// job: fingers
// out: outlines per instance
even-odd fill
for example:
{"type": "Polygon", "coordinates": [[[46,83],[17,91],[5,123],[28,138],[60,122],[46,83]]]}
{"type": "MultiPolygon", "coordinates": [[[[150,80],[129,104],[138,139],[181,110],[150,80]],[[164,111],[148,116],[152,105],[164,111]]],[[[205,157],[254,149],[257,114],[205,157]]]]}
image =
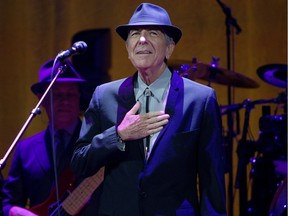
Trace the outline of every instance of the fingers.
{"type": "Polygon", "coordinates": [[[127,112],[124,118],[117,128],[117,132],[121,139],[125,141],[128,140],[134,140],[139,139],[158,132],[162,130],[164,126],[168,123],[169,115],[164,113],[164,111],[153,112],[142,114],[136,114],[138,111],[140,107],[140,102],[137,101],[134,106],[133,106],[129,112],[127,112]]]}
{"type": "Polygon", "coordinates": [[[151,112],[143,114],[141,114],[141,117],[143,120],[147,120],[149,124],[150,123],[153,123],[159,121],[165,120],[166,118],[166,120],[170,118],[169,114],[166,114],[162,111],[158,111],[160,112],[151,112]]]}
{"type": "Polygon", "coordinates": [[[159,127],[147,130],[147,136],[150,135],[152,135],[159,132],[163,129],[163,126],[162,126],[160,127],[159,127]]]}
{"type": "Polygon", "coordinates": [[[142,118],[143,122],[143,126],[144,126],[143,130],[144,134],[149,135],[156,133],[162,130],[165,125],[168,124],[169,120],[168,120],[170,116],[161,111],[162,112],[152,112],[145,114],[143,114],[142,118]]]}
{"type": "Polygon", "coordinates": [[[147,125],[147,129],[150,130],[156,129],[161,127],[161,128],[168,123],[168,119],[164,119],[160,121],[154,121],[150,123],[147,125]]]}

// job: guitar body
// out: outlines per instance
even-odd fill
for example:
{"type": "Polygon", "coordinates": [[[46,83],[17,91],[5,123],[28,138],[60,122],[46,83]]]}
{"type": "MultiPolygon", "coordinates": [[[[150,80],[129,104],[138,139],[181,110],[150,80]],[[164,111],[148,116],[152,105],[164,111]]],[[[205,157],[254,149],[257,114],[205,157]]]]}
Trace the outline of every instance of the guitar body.
{"type": "MultiPolygon", "coordinates": [[[[65,169],[60,176],[58,181],[58,185],[59,191],[58,189],[59,195],[59,199],[63,198],[68,192],[73,190],[75,181],[75,177],[70,169],[65,169]]],[[[49,214],[49,209],[53,204],[57,203],[57,199],[56,188],[54,188],[52,192],[48,198],[43,202],[42,203],[32,207],[30,210],[31,211],[36,214],[40,216],[48,216],[49,214]]]]}
{"type": "Polygon", "coordinates": [[[92,176],[88,177],[81,182],[77,187],[73,189],[71,183],[67,185],[67,179],[72,180],[75,182],[75,178],[70,171],[64,174],[67,176],[63,179],[59,179],[59,184],[66,186],[67,187],[58,187],[62,189],[59,192],[59,197],[64,198],[57,204],[56,194],[55,191],[51,194],[47,200],[41,204],[33,207],[31,210],[32,212],[41,216],[59,216],[59,212],[61,216],[76,216],[80,214],[81,210],[85,207],[87,202],[94,191],[99,187],[103,180],[104,176],[104,167],[102,167],[97,173],[92,176]],[[66,197],[64,197],[66,191],[70,191],[70,193],[66,193],[66,197]]]}

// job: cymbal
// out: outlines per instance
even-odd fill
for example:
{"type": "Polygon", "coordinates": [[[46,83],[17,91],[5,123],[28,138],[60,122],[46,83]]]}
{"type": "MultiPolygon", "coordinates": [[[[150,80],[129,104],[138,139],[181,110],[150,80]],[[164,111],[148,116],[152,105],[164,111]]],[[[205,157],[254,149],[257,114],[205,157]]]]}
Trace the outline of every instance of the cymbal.
{"type": "Polygon", "coordinates": [[[183,76],[188,78],[192,80],[200,79],[210,82],[221,84],[223,85],[246,88],[256,88],[260,85],[255,81],[248,77],[236,72],[221,68],[217,67],[213,67],[212,65],[199,62],[197,63],[192,63],[192,61],[172,60],[168,60],[168,66],[172,68],[176,72],[183,76]]]}
{"type": "Polygon", "coordinates": [[[287,65],[285,64],[267,64],[269,65],[264,65],[258,68],[257,71],[258,76],[263,80],[269,84],[270,84],[274,86],[282,88],[286,88],[287,86],[287,65]]]}

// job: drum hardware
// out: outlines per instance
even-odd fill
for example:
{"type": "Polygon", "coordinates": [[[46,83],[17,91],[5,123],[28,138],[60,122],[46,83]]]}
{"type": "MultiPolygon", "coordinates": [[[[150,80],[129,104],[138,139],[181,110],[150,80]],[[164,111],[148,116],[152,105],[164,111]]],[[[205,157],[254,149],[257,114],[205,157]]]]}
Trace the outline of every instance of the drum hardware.
{"type": "MultiPolygon", "coordinates": [[[[245,108],[245,117],[244,121],[242,137],[239,142],[237,147],[238,163],[235,182],[235,188],[239,189],[240,202],[242,209],[247,209],[247,213],[254,216],[253,211],[265,211],[267,216],[268,209],[261,206],[265,201],[266,207],[271,201],[271,196],[275,191],[275,187],[273,188],[273,183],[275,183],[275,179],[273,178],[274,168],[273,162],[270,156],[269,157],[261,151],[262,146],[258,142],[247,140],[247,136],[249,124],[250,112],[256,105],[274,103],[279,104],[287,102],[287,98],[286,93],[280,93],[277,98],[267,99],[263,99],[252,101],[249,99],[244,100],[242,103],[237,104],[233,104],[225,106],[220,106],[221,113],[222,115],[231,113],[232,112],[238,112],[240,109],[245,108]],[[255,179],[257,183],[257,181],[261,181],[261,184],[257,185],[256,186],[254,182],[253,200],[248,201],[247,186],[247,165],[250,161],[251,164],[251,157],[254,162],[253,168],[254,167],[250,173],[250,177],[255,179]],[[259,164],[261,161],[265,161],[264,170],[260,171],[259,164]],[[268,176],[268,180],[263,181],[263,173],[269,172],[268,176]],[[257,159],[252,157],[256,152],[262,156],[256,160],[257,159]],[[261,192],[263,184],[266,188],[261,192]],[[256,194],[266,193],[261,196],[256,194]]],[[[269,118],[270,122],[264,121],[271,115],[265,115],[265,118],[259,122],[263,122],[260,128],[262,129],[276,131],[281,127],[281,131],[286,131],[285,123],[286,115],[280,116],[274,116],[269,118]],[[283,123],[277,128],[279,122],[283,123]],[[274,124],[275,126],[271,128],[274,124]]],[[[277,141],[281,141],[284,139],[280,136],[274,136],[277,141]],[[282,139],[276,139],[280,137],[282,139]]],[[[266,215],[257,213],[254,215],[266,215]]],[[[287,141],[287,135],[286,138],[287,141]]]]}
{"type": "Polygon", "coordinates": [[[260,129],[259,138],[257,142],[258,147],[258,151],[276,160],[277,159],[286,159],[287,153],[287,115],[283,114],[284,115],[266,115],[261,117],[259,121],[259,127],[260,129]]]}
{"type": "Polygon", "coordinates": [[[287,64],[267,64],[269,65],[264,65],[260,67],[257,69],[257,73],[260,78],[267,83],[277,87],[283,88],[287,88],[287,64]]]}
{"type": "Polygon", "coordinates": [[[209,64],[198,62],[196,58],[193,58],[192,61],[182,60],[168,60],[168,66],[172,68],[173,71],[183,76],[192,80],[200,79],[208,82],[209,86],[211,82],[223,85],[236,87],[249,88],[258,88],[259,84],[255,81],[250,78],[239,73],[222,68],[218,68],[218,63],[219,59],[212,57],[212,62],[209,64]]]}
{"type": "Polygon", "coordinates": [[[220,106],[220,110],[222,115],[226,114],[229,112],[234,112],[239,110],[243,108],[250,107],[252,106],[253,109],[254,105],[265,104],[273,103],[276,104],[286,104],[287,102],[287,96],[286,92],[281,92],[278,96],[277,98],[265,99],[263,99],[252,101],[249,99],[244,100],[242,103],[227,105],[220,106]]]}
{"type": "MultiPolygon", "coordinates": [[[[276,190],[279,188],[279,183],[287,176],[287,172],[285,168],[286,173],[283,172],[283,164],[287,165],[287,116],[286,112],[280,115],[271,115],[270,107],[265,106],[261,108],[263,116],[259,120],[259,128],[260,130],[259,137],[255,144],[255,152],[257,156],[250,159],[251,166],[252,166],[249,177],[252,181],[251,198],[248,202],[248,212],[250,216],[266,215],[275,216],[286,215],[286,208],[281,207],[281,214],[279,214],[280,208],[278,203],[275,211],[269,213],[269,208],[276,190]],[[275,165],[278,164],[278,169],[275,165]]],[[[287,96],[286,92],[281,92],[276,99],[260,100],[252,102],[254,104],[274,103],[279,104],[287,104],[287,96]]],[[[233,109],[241,107],[238,103],[238,106],[232,106],[233,109]]],[[[285,206],[287,205],[287,200],[285,206]]]]}
{"type": "Polygon", "coordinates": [[[286,173],[281,175],[277,174],[273,158],[258,152],[256,156],[250,159],[250,162],[252,167],[250,171],[250,176],[249,176],[252,181],[252,185],[251,198],[248,203],[249,205],[249,215],[252,216],[264,215],[275,216],[286,216],[287,210],[287,200],[286,196],[287,192],[287,166],[285,170],[286,173]],[[279,193],[282,193],[281,198],[279,193]],[[284,192],[284,187],[286,187],[284,192]]]}
{"type": "Polygon", "coordinates": [[[251,191],[251,197],[248,203],[248,212],[250,216],[268,215],[269,211],[269,207],[273,199],[273,197],[283,178],[275,175],[275,169],[272,158],[270,158],[258,152],[255,157],[251,158],[250,162],[252,167],[249,176],[252,184],[251,191]]]}
{"type": "Polygon", "coordinates": [[[269,216],[287,216],[287,179],[286,177],[277,190],[273,198],[271,205],[270,204],[269,216]]]}
{"type": "Polygon", "coordinates": [[[244,119],[242,135],[237,147],[238,164],[236,172],[235,184],[234,187],[239,190],[240,213],[240,215],[247,215],[249,209],[248,208],[248,202],[247,181],[247,164],[249,163],[249,159],[253,156],[254,152],[253,148],[252,148],[248,144],[247,136],[248,132],[250,115],[251,110],[253,109],[256,103],[255,102],[251,102],[249,98],[242,103],[242,107],[245,108],[245,112],[244,119]]]}
{"type": "MultiPolygon", "coordinates": [[[[287,198],[283,199],[283,193],[281,190],[281,196],[278,196],[281,183],[287,176],[287,114],[279,115],[269,115],[269,113],[265,113],[259,120],[259,127],[260,129],[259,138],[256,142],[255,149],[257,156],[250,159],[251,166],[250,175],[252,182],[251,198],[248,203],[249,205],[249,215],[254,216],[262,215],[277,216],[284,216],[287,212],[287,198]]],[[[286,197],[287,188],[285,188],[285,195],[286,197]]]]}

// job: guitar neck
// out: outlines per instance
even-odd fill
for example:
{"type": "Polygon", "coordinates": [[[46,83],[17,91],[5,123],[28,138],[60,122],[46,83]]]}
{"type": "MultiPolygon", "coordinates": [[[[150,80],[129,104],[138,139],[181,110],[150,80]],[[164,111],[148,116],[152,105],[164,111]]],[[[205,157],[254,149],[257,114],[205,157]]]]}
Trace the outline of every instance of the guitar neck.
{"type": "Polygon", "coordinates": [[[97,173],[90,177],[86,178],[81,182],[77,188],[73,190],[71,194],[64,200],[62,204],[62,208],[70,215],[76,215],[85,205],[87,201],[90,197],[92,194],[102,182],[104,178],[104,167],[102,167],[97,173]]]}

